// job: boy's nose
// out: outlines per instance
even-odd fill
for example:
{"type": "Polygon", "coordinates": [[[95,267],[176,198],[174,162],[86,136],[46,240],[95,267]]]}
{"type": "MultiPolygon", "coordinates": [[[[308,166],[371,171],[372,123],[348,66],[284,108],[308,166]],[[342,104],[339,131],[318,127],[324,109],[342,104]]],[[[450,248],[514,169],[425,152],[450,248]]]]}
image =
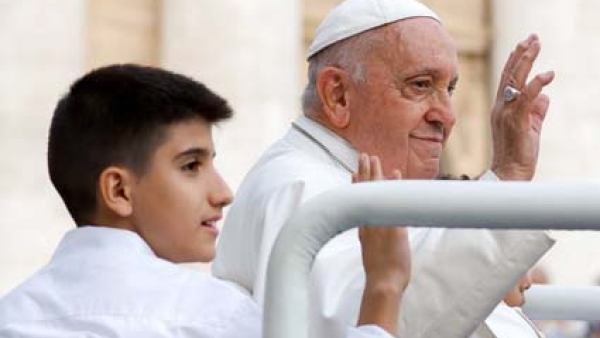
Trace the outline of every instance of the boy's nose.
{"type": "Polygon", "coordinates": [[[210,200],[211,204],[217,207],[224,207],[232,203],[233,198],[233,194],[231,190],[227,184],[220,175],[216,172],[215,183],[212,194],[211,193],[210,200]]]}

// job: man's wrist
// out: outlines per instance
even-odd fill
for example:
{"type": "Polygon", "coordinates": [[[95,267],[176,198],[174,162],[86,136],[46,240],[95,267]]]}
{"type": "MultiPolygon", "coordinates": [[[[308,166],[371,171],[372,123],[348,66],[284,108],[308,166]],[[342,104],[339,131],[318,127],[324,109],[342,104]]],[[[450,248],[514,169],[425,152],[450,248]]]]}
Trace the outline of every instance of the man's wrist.
{"type": "Polygon", "coordinates": [[[526,170],[521,168],[509,167],[492,167],[491,170],[496,176],[499,180],[506,181],[530,181],[533,176],[533,172],[530,170],[526,170]]]}

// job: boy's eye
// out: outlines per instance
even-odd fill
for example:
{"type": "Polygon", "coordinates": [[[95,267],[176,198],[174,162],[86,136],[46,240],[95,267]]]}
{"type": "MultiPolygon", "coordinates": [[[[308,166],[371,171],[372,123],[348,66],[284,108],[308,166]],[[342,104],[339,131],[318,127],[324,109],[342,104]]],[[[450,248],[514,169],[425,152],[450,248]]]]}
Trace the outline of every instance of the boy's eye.
{"type": "Polygon", "coordinates": [[[187,171],[197,171],[201,165],[201,162],[197,161],[191,161],[193,162],[186,163],[186,164],[182,166],[182,170],[187,171]]]}

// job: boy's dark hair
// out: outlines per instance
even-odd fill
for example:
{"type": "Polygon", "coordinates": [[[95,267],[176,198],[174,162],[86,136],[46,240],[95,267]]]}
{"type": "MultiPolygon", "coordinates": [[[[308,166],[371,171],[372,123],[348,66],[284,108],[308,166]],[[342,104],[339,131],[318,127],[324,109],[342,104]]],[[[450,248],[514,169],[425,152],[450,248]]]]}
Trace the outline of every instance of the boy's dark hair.
{"type": "Polygon", "coordinates": [[[156,68],[128,64],[108,66],[92,71],[75,82],[68,93],[57,104],[50,126],[48,146],[48,166],[50,178],[78,227],[89,223],[97,206],[96,196],[98,179],[101,172],[111,165],[124,166],[138,175],[143,175],[154,152],[164,139],[167,128],[171,125],[188,120],[199,119],[211,124],[230,118],[233,113],[227,102],[202,84],[184,76],[156,68]]]}

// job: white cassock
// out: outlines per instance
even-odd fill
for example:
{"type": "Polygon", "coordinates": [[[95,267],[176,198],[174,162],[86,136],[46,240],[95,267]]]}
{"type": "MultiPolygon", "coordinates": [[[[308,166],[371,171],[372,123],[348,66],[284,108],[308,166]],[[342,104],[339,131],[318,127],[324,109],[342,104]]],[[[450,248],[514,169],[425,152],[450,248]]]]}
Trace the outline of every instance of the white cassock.
{"type": "Polygon", "coordinates": [[[544,338],[543,333],[539,331],[533,322],[518,308],[514,308],[510,307],[503,302],[501,302],[494,311],[494,315],[485,320],[484,324],[480,325],[472,336],[472,338],[496,338],[500,337],[523,338],[544,338]]]}
{"type": "MultiPolygon", "coordinates": [[[[134,338],[166,338],[171,337],[186,338],[260,338],[262,313],[252,298],[228,284],[207,275],[158,258],[144,241],[135,232],[99,227],[85,227],[72,230],[66,234],[48,265],[0,300],[0,338],[60,338],[73,337],[134,338]]],[[[348,338],[391,338],[389,334],[375,326],[365,326],[357,329],[350,327],[346,333],[348,338]]]]}
{"type": "MultiPolygon", "coordinates": [[[[551,247],[554,241],[541,231],[415,229],[410,229],[413,265],[412,279],[403,298],[399,326],[401,336],[406,338],[427,337],[461,338],[473,332],[529,268],[551,247]]],[[[284,137],[269,148],[247,175],[238,192],[226,219],[213,268],[214,276],[235,282],[251,292],[259,304],[263,304],[267,263],[275,239],[286,220],[307,200],[325,191],[351,183],[351,172],[357,168],[357,152],[346,142],[322,126],[305,117],[299,117],[284,137]]],[[[358,237],[355,229],[337,236],[318,254],[311,277],[311,327],[314,336],[332,337],[341,332],[345,326],[356,322],[364,283],[364,274],[358,237]]]]}

